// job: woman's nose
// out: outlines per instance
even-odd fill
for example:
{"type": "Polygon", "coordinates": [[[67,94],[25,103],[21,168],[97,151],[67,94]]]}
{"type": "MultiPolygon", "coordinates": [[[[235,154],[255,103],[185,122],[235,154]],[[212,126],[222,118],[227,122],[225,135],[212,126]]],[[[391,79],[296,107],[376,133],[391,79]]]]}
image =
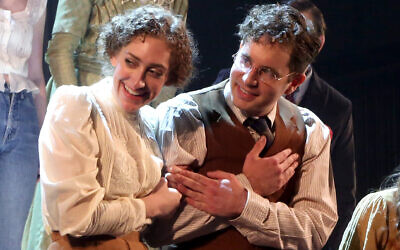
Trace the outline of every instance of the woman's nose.
{"type": "Polygon", "coordinates": [[[146,87],[145,77],[146,79],[146,71],[144,70],[138,69],[132,72],[131,71],[130,77],[130,81],[131,81],[133,86],[131,86],[137,89],[146,87]]]}

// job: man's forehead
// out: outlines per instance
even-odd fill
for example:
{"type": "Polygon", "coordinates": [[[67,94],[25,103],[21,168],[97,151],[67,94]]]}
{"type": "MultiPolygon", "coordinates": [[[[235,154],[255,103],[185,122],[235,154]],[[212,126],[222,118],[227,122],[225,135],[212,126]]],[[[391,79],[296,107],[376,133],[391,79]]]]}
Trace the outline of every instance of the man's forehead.
{"type": "Polygon", "coordinates": [[[270,36],[266,35],[265,35],[260,38],[256,40],[254,39],[250,39],[246,41],[242,41],[240,45],[240,49],[244,52],[251,50],[254,46],[256,46],[260,48],[264,47],[266,54],[272,48],[276,48],[280,50],[289,54],[290,55],[292,51],[292,47],[285,43],[280,43],[277,41],[272,42],[270,36]]]}

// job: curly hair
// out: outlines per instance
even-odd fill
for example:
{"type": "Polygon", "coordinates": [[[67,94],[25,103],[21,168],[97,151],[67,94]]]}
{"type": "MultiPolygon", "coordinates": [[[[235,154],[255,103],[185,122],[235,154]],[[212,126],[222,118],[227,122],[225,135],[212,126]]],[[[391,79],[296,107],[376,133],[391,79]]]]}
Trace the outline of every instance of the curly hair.
{"type": "Polygon", "coordinates": [[[103,26],[100,33],[98,41],[99,51],[103,54],[104,58],[110,58],[116,55],[121,49],[129,44],[134,38],[142,36],[143,37],[150,36],[155,38],[162,39],[166,42],[171,51],[169,73],[165,85],[173,85],[178,87],[182,87],[188,82],[192,75],[193,71],[193,63],[197,55],[197,49],[195,45],[190,31],[188,31],[182,19],[173,15],[170,11],[158,6],[147,5],[126,12],[122,15],[115,16],[111,21],[103,26]]]}
{"type": "Polygon", "coordinates": [[[294,8],[287,5],[271,4],[267,4],[265,5],[256,5],[251,9],[245,19],[239,26],[238,36],[241,38],[242,42],[248,42],[250,41],[259,42],[261,38],[267,35],[267,42],[272,43],[277,43],[290,49],[291,49],[291,57],[289,63],[289,69],[293,72],[303,73],[306,68],[314,59],[317,56],[320,45],[319,38],[308,27],[302,14],[294,8]]]}

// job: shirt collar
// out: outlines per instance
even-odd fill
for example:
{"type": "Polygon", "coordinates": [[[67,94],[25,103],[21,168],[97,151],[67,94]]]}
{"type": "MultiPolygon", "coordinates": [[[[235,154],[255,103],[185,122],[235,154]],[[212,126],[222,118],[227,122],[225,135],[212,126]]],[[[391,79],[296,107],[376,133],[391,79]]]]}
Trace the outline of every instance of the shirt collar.
{"type": "MultiPolygon", "coordinates": [[[[228,106],[233,112],[237,119],[243,124],[244,121],[248,118],[239,108],[234,105],[232,98],[231,88],[231,84],[229,80],[228,82],[225,86],[224,91],[224,97],[226,101],[228,106]]],[[[271,122],[271,125],[275,123],[274,122],[276,115],[276,111],[277,107],[276,102],[273,108],[267,115],[267,116],[271,122]]],[[[255,118],[260,118],[258,117],[252,117],[255,118]]]]}

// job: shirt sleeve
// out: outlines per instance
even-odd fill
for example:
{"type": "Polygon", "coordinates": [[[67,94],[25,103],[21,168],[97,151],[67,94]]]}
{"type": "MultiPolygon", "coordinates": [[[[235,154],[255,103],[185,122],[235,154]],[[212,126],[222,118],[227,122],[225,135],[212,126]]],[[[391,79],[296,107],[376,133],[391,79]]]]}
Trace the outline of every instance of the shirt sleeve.
{"type": "Polygon", "coordinates": [[[92,103],[80,87],[71,86],[59,88],[50,102],[45,120],[39,139],[39,150],[41,166],[41,177],[43,208],[43,216],[52,230],[59,231],[61,235],[69,234],[75,236],[106,234],[118,236],[133,231],[139,231],[144,224],[149,224],[150,220],[146,218],[145,206],[142,200],[128,197],[120,197],[108,200],[104,200],[105,189],[99,183],[96,178],[99,170],[99,158],[101,154],[99,144],[91,117],[92,103]]]}
{"type": "Polygon", "coordinates": [[[181,94],[175,98],[159,105],[156,110],[158,117],[158,122],[156,132],[156,139],[160,146],[165,162],[165,166],[178,165],[201,165],[204,161],[206,153],[206,143],[204,125],[197,105],[189,95],[185,94],[181,94]]]}
{"type": "MultiPolygon", "coordinates": [[[[173,242],[178,243],[225,228],[230,225],[234,227],[253,244],[257,245],[274,247],[284,249],[320,249],[325,244],[337,221],[336,195],[330,163],[330,143],[329,130],[317,117],[307,110],[303,110],[303,118],[306,122],[307,138],[301,171],[299,190],[290,204],[285,204],[280,202],[274,203],[260,196],[253,191],[246,177],[242,173],[236,176],[248,191],[248,199],[242,214],[236,219],[229,221],[211,216],[183,203],[174,218],[160,220],[155,223],[147,237],[149,243],[155,246],[173,242]],[[167,231],[171,233],[162,233],[167,231]]],[[[187,124],[187,119],[183,119],[178,112],[171,120],[187,124]]],[[[196,145],[205,144],[205,140],[198,142],[192,134],[186,141],[196,141],[196,145]]],[[[176,137],[176,129],[179,135],[184,134],[182,128],[176,127],[172,134],[176,137]]],[[[185,138],[180,139],[180,148],[184,147],[185,138]]],[[[167,123],[172,117],[166,117],[167,123]]],[[[170,124],[169,128],[173,128],[173,124],[170,124]]],[[[168,156],[163,154],[168,160],[168,156]]]]}
{"type": "Polygon", "coordinates": [[[58,4],[57,11],[52,33],[52,38],[49,42],[48,50],[46,54],[46,60],[49,64],[50,70],[57,87],[66,84],[72,84],[76,85],[78,82],[75,70],[74,60],[73,56],[81,41],[85,35],[88,28],[88,24],[92,9],[92,2],[89,0],[60,0],[58,4]]]}
{"type": "MultiPolygon", "coordinates": [[[[166,102],[160,104],[156,109],[158,117],[156,133],[157,140],[160,146],[166,166],[177,165],[202,165],[207,151],[205,133],[203,122],[197,105],[189,95],[182,94],[166,102]]],[[[230,225],[226,221],[214,217],[182,202],[176,214],[167,218],[157,218],[145,233],[146,241],[153,246],[159,246],[173,242],[181,242],[209,233],[225,228],[230,225]]]]}
{"type": "Polygon", "coordinates": [[[385,190],[367,195],[361,200],[355,209],[351,219],[345,231],[339,248],[340,250],[377,249],[397,249],[398,247],[388,247],[388,242],[397,243],[396,237],[398,233],[396,226],[397,222],[396,209],[393,203],[388,202],[381,194],[387,192],[393,198],[396,193],[392,190],[385,190]]]}
{"type": "Polygon", "coordinates": [[[249,194],[247,203],[241,215],[230,222],[233,226],[253,244],[283,249],[320,249],[325,244],[337,221],[337,217],[336,196],[332,172],[329,159],[330,151],[330,144],[329,129],[320,122],[318,118],[310,112],[303,110],[302,114],[306,124],[307,138],[303,159],[300,172],[298,191],[291,202],[287,204],[280,202],[271,202],[257,194],[248,187],[249,194]]]}

